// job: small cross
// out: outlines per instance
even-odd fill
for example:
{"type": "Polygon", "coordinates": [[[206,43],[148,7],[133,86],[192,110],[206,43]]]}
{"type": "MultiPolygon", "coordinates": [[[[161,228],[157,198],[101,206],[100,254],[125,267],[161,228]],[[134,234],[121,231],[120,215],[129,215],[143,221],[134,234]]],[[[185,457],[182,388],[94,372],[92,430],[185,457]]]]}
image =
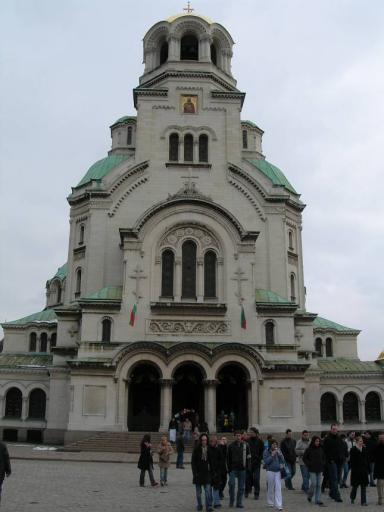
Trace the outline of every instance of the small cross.
{"type": "Polygon", "coordinates": [[[239,301],[239,304],[241,304],[243,300],[242,293],[242,281],[246,281],[249,280],[245,277],[241,277],[244,275],[244,270],[243,272],[239,266],[237,270],[234,274],[237,276],[230,279],[237,281],[238,289],[236,294],[235,294],[239,301]]]}
{"type": "Polygon", "coordinates": [[[136,287],[135,291],[131,292],[135,295],[137,303],[141,298],[143,298],[140,294],[140,280],[142,279],[146,279],[147,276],[144,276],[143,273],[144,271],[137,265],[134,271],[134,275],[130,275],[131,278],[136,280],[136,287]]]}
{"type": "Polygon", "coordinates": [[[187,7],[182,9],[185,11],[187,11],[188,14],[192,13],[194,10],[194,9],[190,7],[190,1],[187,2],[187,7]]]}

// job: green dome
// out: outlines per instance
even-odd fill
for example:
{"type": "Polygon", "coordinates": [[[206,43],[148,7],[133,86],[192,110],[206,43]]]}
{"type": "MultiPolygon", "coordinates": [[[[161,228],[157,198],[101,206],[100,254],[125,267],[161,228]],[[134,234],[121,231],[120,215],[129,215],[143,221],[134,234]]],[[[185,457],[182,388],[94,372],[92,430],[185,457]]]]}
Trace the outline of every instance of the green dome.
{"type": "Polygon", "coordinates": [[[111,154],[105,158],[98,161],[91,166],[81,181],[77,184],[75,188],[80,187],[94,180],[100,180],[109,173],[112,169],[116,167],[123,162],[131,157],[131,155],[125,154],[111,154]]]}
{"type": "Polygon", "coordinates": [[[136,120],[136,117],[134,116],[123,116],[115,121],[111,126],[112,127],[120,123],[124,123],[128,121],[135,120],[136,120]]]}

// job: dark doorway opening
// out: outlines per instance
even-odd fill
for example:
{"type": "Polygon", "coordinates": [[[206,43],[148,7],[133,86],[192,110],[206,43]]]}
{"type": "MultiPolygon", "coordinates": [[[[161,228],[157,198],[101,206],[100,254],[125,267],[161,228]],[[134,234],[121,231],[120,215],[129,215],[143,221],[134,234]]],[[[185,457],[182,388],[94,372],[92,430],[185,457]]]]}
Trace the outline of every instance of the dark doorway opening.
{"type": "Polygon", "coordinates": [[[3,432],[3,439],[4,441],[13,442],[17,442],[18,440],[18,430],[16,429],[4,429],[3,432]]]}
{"type": "Polygon", "coordinates": [[[245,371],[241,366],[234,364],[228,364],[219,371],[218,378],[219,383],[217,387],[216,405],[217,431],[232,431],[236,429],[246,429],[248,426],[248,389],[247,376],[245,371]]]}
{"type": "Polygon", "coordinates": [[[160,374],[156,367],[146,362],[135,367],[130,376],[131,379],[129,387],[128,416],[128,429],[131,431],[146,431],[151,432],[158,431],[160,423],[160,374]]]}
{"type": "Polygon", "coordinates": [[[35,443],[39,444],[43,443],[43,431],[41,430],[27,430],[27,442],[31,443],[35,443]]]}
{"type": "MultiPolygon", "coordinates": [[[[172,394],[172,410],[173,414],[181,413],[185,408],[198,414],[198,419],[200,423],[204,420],[204,395],[203,374],[200,368],[192,363],[188,363],[179,367],[174,374],[173,378],[174,382],[172,394]]],[[[193,424],[195,424],[195,418],[194,413],[190,412],[190,418],[193,424]]]]}

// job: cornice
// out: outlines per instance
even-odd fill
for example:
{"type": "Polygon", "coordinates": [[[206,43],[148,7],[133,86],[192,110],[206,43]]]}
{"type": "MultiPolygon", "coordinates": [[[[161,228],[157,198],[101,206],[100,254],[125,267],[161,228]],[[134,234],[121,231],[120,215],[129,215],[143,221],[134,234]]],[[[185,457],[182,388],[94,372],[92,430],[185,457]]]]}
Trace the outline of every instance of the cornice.
{"type": "Polygon", "coordinates": [[[148,80],[143,82],[138,88],[134,89],[134,100],[135,98],[135,91],[139,90],[142,88],[149,88],[167,79],[172,78],[178,78],[190,80],[191,79],[208,79],[218,84],[225,89],[229,91],[237,92],[244,95],[233,86],[213,73],[208,71],[173,71],[169,70],[162,73],[148,80]]]}

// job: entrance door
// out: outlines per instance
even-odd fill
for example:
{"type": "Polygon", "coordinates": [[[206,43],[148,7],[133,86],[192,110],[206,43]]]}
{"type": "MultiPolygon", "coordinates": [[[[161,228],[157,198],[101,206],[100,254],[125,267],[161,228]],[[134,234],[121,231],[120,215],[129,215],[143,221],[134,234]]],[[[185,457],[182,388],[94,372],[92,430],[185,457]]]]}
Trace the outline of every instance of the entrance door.
{"type": "Polygon", "coordinates": [[[216,405],[217,431],[232,431],[236,429],[244,429],[248,427],[248,391],[247,376],[244,369],[240,366],[235,364],[230,364],[223,367],[218,374],[219,385],[217,386],[216,405]]]}
{"type": "Polygon", "coordinates": [[[160,385],[159,381],[160,375],[157,369],[149,363],[144,363],[135,367],[130,376],[131,380],[129,387],[128,428],[131,431],[144,431],[151,432],[158,431],[160,423],[160,385]]]}
{"type": "MultiPolygon", "coordinates": [[[[172,410],[173,414],[179,413],[184,409],[194,410],[199,416],[199,422],[204,421],[204,393],[203,376],[202,372],[198,366],[191,364],[184,364],[177,369],[173,376],[174,382],[172,394],[172,410]]],[[[194,423],[194,418],[190,418],[194,423]]]]}

